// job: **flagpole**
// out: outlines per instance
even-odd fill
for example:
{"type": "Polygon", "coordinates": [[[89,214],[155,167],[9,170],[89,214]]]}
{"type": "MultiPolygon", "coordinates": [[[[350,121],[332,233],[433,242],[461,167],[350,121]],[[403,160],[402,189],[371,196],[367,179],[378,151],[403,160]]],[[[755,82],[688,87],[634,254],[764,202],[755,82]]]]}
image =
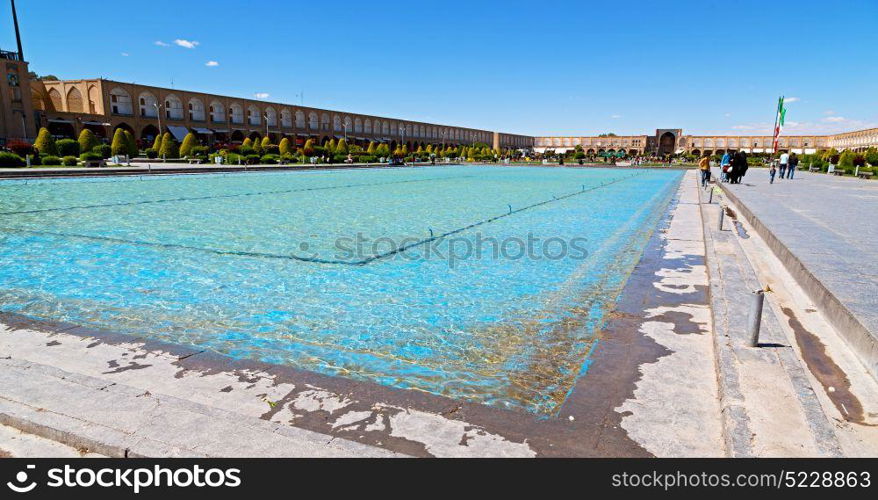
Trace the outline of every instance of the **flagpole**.
{"type": "Polygon", "coordinates": [[[781,96],[778,101],[778,105],[776,111],[774,127],[772,130],[773,135],[772,146],[772,155],[776,153],[776,144],[778,133],[778,123],[780,118],[780,114],[782,109],[782,104],[785,96],[781,96]]]}

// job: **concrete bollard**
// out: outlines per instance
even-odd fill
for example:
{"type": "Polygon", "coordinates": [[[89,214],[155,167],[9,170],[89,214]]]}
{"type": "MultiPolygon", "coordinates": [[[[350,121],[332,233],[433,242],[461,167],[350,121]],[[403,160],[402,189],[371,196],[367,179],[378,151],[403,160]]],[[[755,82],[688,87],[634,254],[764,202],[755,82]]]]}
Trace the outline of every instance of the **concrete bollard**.
{"type": "Polygon", "coordinates": [[[715,191],[711,188],[709,192],[709,197],[708,204],[712,204],[713,192],[715,191]]]}
{"type": "Polygon", "coordinates": [[[749,343],[750,347],[758,347],[759,343],[759,336],[761,325],[761,319],[764,302],[764,290],[760,289],[753,292],[748,319],[748,333],[750,338],[749,343]]]}
{"type": "Polygon", "coordinates": [[[724,210],[722,206],[723,205],[718,205],[719,209],[719,217],[718,230],[721,231],[723,230],[724,216],[724,210]]]}

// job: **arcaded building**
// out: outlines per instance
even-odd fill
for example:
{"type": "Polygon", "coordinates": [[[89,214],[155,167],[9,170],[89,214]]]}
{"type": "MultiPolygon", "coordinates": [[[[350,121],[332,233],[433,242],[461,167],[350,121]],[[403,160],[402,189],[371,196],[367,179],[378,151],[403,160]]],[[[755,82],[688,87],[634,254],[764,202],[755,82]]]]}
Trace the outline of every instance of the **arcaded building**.
{"type": "Polygon", "coordinates": [[[296,105],[128,83],[103,79],[82,79],[84,80],[31,81],[31,96],[38,126],[45,126],[55,136],[75,136],[84,128],[92,129],[99,137],[111,137],[116,128],[124,128],[144,143],[152,141],[159,132],[169,132],[180,141],[189,132],[196,133],[204,143],[240,142],[247,138],[261,138],[267,136],[275,143],[285,136],[302,145],[309,137],[323,142],[332,138],[345,138],[349,143],[366,144],[373,141],[396,144],[408,144],[409,148],[427,144],[444,145],[472,144],[478,142],[503,148],[527,148],[533,140],[529,137],[483,130],[313,108],[296,105]]]}

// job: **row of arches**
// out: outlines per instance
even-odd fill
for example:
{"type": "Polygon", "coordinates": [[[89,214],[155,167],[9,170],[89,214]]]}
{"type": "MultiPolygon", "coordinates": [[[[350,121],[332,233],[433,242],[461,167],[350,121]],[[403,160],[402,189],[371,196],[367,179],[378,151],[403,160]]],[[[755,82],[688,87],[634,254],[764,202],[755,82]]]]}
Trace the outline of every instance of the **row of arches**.
{"type": "MultiPolygon", "coordinates": [[[[160,112],[164,119],[221,124],[226,123],[241,125],[296,128],[301,130],[394,136],[398,135],[426,139],[492,142],[491,134],[487,132],[411,123],[402,123],[385,119],[343,115],[325,112],[297,110],[269,105],[262,108],[254,104],[231,103],[226,107],[220,99],[203,100],[199,97],[191,97],[185,102],[174,93],[167,94],[161,103],[152,92],[144,91],[136,96],[137,115],[142,118],[157,118],[160,112]]],[[[110,112],[115,115],[134,116],[134,102],[128,92],[119,86],[110,91],[110,112]]]]}

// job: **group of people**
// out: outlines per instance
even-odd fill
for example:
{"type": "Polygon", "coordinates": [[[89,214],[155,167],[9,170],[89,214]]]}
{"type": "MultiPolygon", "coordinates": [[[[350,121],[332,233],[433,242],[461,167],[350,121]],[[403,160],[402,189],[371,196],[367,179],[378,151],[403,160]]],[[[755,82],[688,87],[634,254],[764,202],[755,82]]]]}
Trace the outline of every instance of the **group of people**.
{"type": "Polygon", "coordinates": [[[770,178],[770,183],[773,183],[778,170],[781,178],[793,179],[795,171],[799,163],[799,159],[795,153],[789,154],[785,152],[780,155],[778,168],[774,163],[771,164],[769,172],[770,178]]]}
{"type": "MultiPolygon", "coordinates": [[[[741,151],[731,153],[727,152],[722,156],[720,163],[720,181],[735,184],[739,184],[749,168],[746,153],[741,151]]],[[[706,187],[710,181],[711,176],[710,167],[710,156],[704,155],[699,161],[699,167],[701,171],[701,182],[703,187],[706,187]]]]}

